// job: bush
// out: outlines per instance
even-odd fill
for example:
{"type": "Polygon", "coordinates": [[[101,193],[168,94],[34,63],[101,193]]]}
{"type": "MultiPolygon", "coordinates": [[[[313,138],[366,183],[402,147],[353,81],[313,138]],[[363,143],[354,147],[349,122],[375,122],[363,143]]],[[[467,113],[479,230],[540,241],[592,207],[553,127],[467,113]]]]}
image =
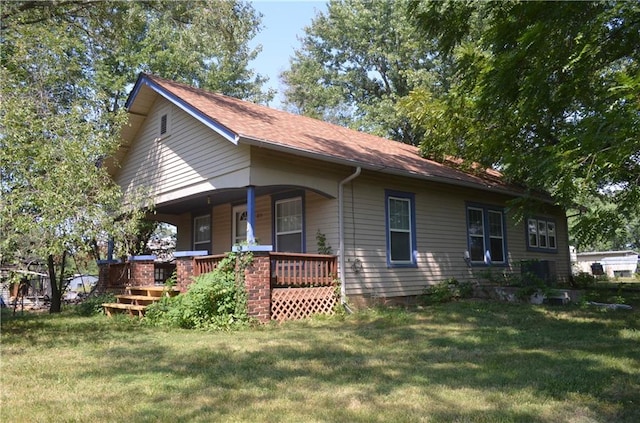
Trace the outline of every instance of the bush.
{"type": "Polygon", "coordinates": [[[573,276],[573,283],[576,288],[584,289],[593,287],[596,283],[597,279],[592,275],[586,272],[579,272],[573,276]]]}
{"type": "Polygon", "coordinates": [[[107,294],[93,295],[85,298],[78,304],[74,306],[74,310],[78,315],[85,316],[90,316],[103,313],[102,303],[111,303],[116,302],[115,294],[108,293],[107,294]]]}
{"type": "Polygon", "coordinates": [[[145,314],[145,322],[152,325],[174,326],[191,329],[228,329],[246,324],[248,320],[244,288],[242,283],[236,283],[235,267],[229,262],[235,262],[235,256],[231,256],[220,263],[217,269],[213,271],[194,278],[194,282],[185,294],[170,298],[166,298],[147,307],[145,314]]]}
{"type": "Polygon", "coordinates": [[[422,302],[426,304],[443,303],[464,298],[470,298],[473,294],[473,285],[469,282],[459,282],[456,278],[451,278],[434,285],[425,288],[422,296],[420,297],[422,302]]]}

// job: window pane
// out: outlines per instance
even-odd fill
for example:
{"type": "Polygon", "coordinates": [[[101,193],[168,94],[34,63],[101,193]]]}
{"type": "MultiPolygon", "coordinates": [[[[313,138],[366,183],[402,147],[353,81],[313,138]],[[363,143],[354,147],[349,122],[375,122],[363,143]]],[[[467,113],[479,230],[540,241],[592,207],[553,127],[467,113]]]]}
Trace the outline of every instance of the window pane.
{"type": "Polygon", "coordinates": [[[277,236],[277,247],[278,251],[283,252],[302,252],[302,233],[293,233],[291,234],[285,234],[277,236]]]}
{"type": "Polygon", "coordinates": [[[505,262],[503,246],[503,242],[502,238],[491,238],[490,243],[490,248],[491,260],[494,262],[505,262]]]}
{"type": "Polygon", "coordinates": [[[390,235],[391,237],[391,261],[411,261],[411,247],[410,232],[398,232],[392,231],[390,235]]]}
{"type": "Polygon", "coordinates": [[[209,242],[210,240],[211,234],[210,219],[208,215],[206,216],[196,217],[194,220],[194,237],[195,243],[209,242]]]}
{"type": "Polygon", "coordinates": [[[556,248],[556,240],[555,227],[555,223],[551,222],[547,222],[547,230],[548,242],[549,248],[556,248]]]}
{"type": "Polygon", "coordinates": [[[529,219],[528,222],[529,246],[533,247],[537,247],[538,245],[537,225],[537,221],[534,219],[529,219]]]}
{"type": "Polygon", "coordinates": [[[546,222],[544,221],[538,221],[539,244],[540,247],[547,247],[547,233],[546,222]]]}
{"type": "Polygon", "coordinates": [[[409,200],[399,199],[393,198],[389,198],[389,225],[390,229],[396,229],[410,231],[410,221],[409,200]]]}
{"type": "Polygon", "coordinates": [[[488,212],[489,224],[489,233],[491,237],[502,237],[502,213],[498,212],[490,211],[488,212]]]}
{"type": "Polygon", "coordinates": [[[469,208],[468,211],[468,229],[469,235],[484,235],[483,218],[483,210],[473,209],[469,208]]]}
{"type": "Polygon", "coordinates": [[[470,239],[470,255],[472,261],[484,261],[484,241],[483,237],[471,236],[470,239]]]}
{"type": "Polygon", "coordinates": [[[301,198],[296,198],[298,199],[283,201],[276,203],[276,232],[278,233],[298,231],[302,231],[302,202],[301,198]]]}

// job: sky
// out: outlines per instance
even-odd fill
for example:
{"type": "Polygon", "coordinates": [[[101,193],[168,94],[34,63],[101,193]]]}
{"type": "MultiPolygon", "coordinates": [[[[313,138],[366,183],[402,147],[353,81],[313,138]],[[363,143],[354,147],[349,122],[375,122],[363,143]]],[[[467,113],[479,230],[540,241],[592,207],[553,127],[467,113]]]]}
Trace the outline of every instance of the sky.
{"type": "Polygon", "coordinates": [[[301,47],[297,37],[303,35],[303,28],[309,25],[318,11],[326,12],[326,1],[295,0],[283,1],[259,0],[251,2],[254,9],[263,15],[262,20],[263,28],[250,44],[251,48],[261,43],[262,50],[256,59],[249,64],[258,73],[269,78],[268,83],[264,85],[265,90],[269,88],[275,89],[277,93],[274,99],[269,105],[276,108],[281,108],[283,88],[279,80],[279,74],[289,68],[289,59],[294,55],[294,49],[301,47]]]}

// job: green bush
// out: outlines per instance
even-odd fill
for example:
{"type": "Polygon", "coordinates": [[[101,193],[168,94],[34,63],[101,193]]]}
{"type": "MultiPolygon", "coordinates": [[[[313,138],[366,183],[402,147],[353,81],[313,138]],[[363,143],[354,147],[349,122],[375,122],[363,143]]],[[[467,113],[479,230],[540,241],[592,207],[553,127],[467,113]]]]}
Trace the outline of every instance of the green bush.
{"type": "Polygon", "coordinates": [[[427,304],[444,303],[459,299],[472,297],[473,293],[473,285],[469,282],[459,282],[456,278],[451,278],[434,285],[425,288],[422,296],[420,298],[423,303],[427,304]]]}
{"type": "Polygon", "coordinates": [[[103,313],[102,303],[111,303],[116,302],[115,294],[108,293],[107,294],[93,295],[86,298],[79,303],[73,306],[76,314],[83,316],[90,316],[103,313]]]}
{"type": "Polygon", "coordinates": [[[231,256],[221,263],[216,270],[194,278],[194,282],[185,294],[170,298],[166,298],[147,307],[145,314],[145,322],[151,325],[170,326],[192,329],[229,329],[243,325],[248,322],[244,285],[236,282],[235,267],[229,262],[234,262],[236,256],[231,256]]]}
{"type": "Polygon", "coordinates": [[[584,289],[593,287],[596,283],[597,279],[592,275],[586,272],[579,272],[573,276],[573,283],[576,288],[584,289]]]}

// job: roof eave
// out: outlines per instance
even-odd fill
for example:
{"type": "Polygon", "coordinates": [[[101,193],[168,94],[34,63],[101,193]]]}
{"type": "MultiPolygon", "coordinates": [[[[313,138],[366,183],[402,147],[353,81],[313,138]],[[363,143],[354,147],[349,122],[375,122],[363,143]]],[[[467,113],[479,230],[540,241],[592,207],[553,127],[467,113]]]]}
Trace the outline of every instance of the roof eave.
{"type": "Polygon", "coordinates": [[[125,104],[126,109],[129,111],[134,102],[136,97],[141,89],[146,86],[163,97],[168,101],[188,114],[232,143],[237,145],[239,137],[235,132],[211,118],[206,114],[194,107],[192,105],[163,87],[146,74],[141,74],[135,84],[130,95],[125,104]]]}
{"type": "MultiPolygon", "coordinates": [[[[238,139],[240,143],[304,157],[352,167],[360,167],[363,169],[378,172],[424,180],[463,187],[493,192],[497,192],[516,197],[526,197],[524,193],[503,187],[499,187],[466,181],[434,175],[412,172],[405,170],[386,166],[374,165],[370,163],[336,157],[328,154],[324,154],[302,149],[295,148],[272,142],[268,140],[260,139],[244,135],[239,135],[238,139]]],[[[545,203],[553,204],[553,199],[538,198],[545,203]]]]}

